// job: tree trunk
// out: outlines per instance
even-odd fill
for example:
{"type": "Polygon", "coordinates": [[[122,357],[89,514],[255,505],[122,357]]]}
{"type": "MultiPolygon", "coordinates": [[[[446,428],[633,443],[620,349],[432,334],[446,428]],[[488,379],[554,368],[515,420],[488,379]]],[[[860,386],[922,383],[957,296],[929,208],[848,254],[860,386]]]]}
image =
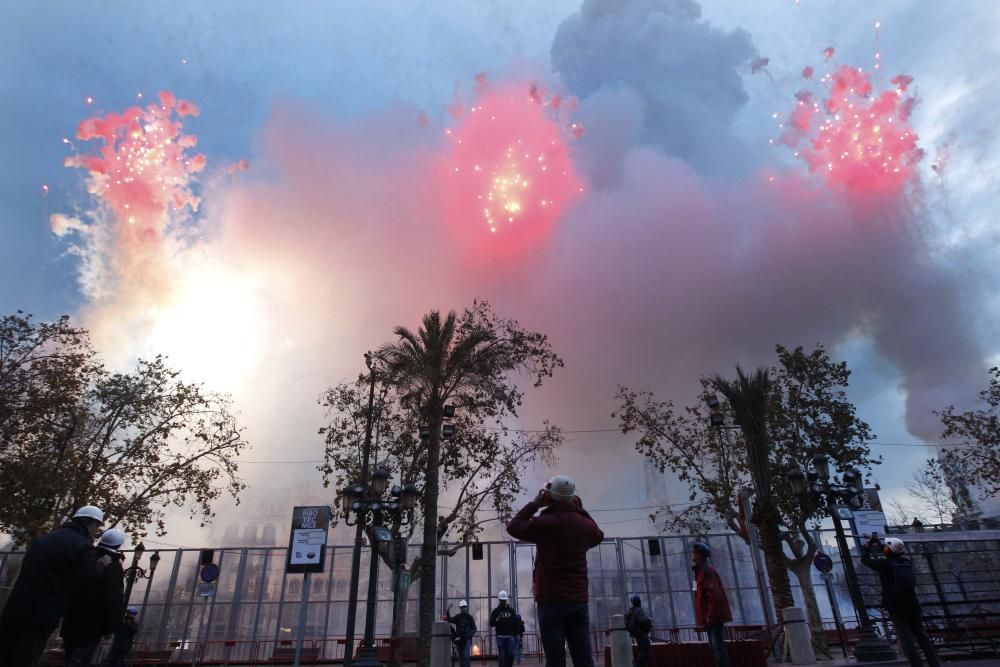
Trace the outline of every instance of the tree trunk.
{"type": "Polygon", "coordinates": [[[789,567],[796,577],[801,588],[815,647],[821,652],[829,654],[829,649],[826,641],[822,623],[822,617],[819,610],[815,589],[812,580],[812,566],[810,558],[791,560],[789,567]]]}
{"type": "Polygon", "coordinates": [[[795,605],[791,589],[790,580],[786,566],[782,540],[780,535],[779,522],[774,510],[769,508],[760,508],[758,526],[761,543],[761,549],[763,553],[771,591],[775,614],[779,624],[783,621],[782,609],[795,605]]]}
{"type": "Polygon", "coordinates": [[[420,556],[422,571],[419,604],[420,665],[431,665],[431,645],[436,587],[437,540],[440,450],[443,409],[435,408],[431,420],[423,494],[424,498],[424,514],[422,542],[420,556]]]}

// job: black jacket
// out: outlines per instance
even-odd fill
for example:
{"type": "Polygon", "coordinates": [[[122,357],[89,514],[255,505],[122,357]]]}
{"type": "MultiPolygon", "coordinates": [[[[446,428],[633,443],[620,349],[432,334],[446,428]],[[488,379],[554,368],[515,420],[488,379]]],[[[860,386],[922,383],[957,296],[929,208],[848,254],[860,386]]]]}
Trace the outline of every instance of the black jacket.
{"type": "Polygon", "coordinates": [[[125,616],[120,625],[116,628],[110,653],[117,656],[124,656],[132,649],[134,638],[138,631],[138,625],[132,616],[125,616]]]}
{"type": "Polygon", "coordinates": [[[122,621],[124,600],[124,572],[122,562],[125,556],[117,551],[98,547],[97,551],[99,574],[96,580],[82,582],[75,588],[63,621],[60,634],[68,644],[79,644],[111,634],[122,621]],[[109,564],[101,565],[102,556],[108,556],[112,559],[109,564]]]}
{"type": "Polygon", "coordinates": [[[648,635],[652,629],[652,621],[648,615],[642,607],[633,605],[629,610],[625,616],[625,625],[628,632],[632,637],[636,637],[648,635]]]}
{"type": "Polygon", "coordinates": [[[489,625],[494,628],[498,636],[516,636],[517,624],[516,613],[510,605],[501,603],[492,612],[490,618],[489,625]]]}
{"type": "Polygon", "coordinates": [[[447,615],[447,621],[455,625],[455,629],[453,636],[456,641],[466,641],[476,634],[477,629],[474,618],[466,611],[461,611],[456,616],[447,615]]]}
{"type": "Polygon", "coordinates": [[[49,533],[34,540],[30,545],[24,557],[19,575],[3,611],[3,617],[14,624],[26,627],[55,629],[69,606],[72,590],[82,582],[93,581],[97,574],[96,563],[96,550],[84,525],[71,521],[49,533]]]}
{"type": "Polygon", "coordinates": [[[889,556],[876,557],[868,550],[863,550],[861,557],[862,564],[876,571],[880,578],[883,596],[883,606],[891,613],[920,614],[921,610],[919,602],[915,592],[905,593],[897,593],[893,591],[893,572],[892,561],[899,563],[909,563],[908,559],[900,555],[893,554],[889,556]]]}

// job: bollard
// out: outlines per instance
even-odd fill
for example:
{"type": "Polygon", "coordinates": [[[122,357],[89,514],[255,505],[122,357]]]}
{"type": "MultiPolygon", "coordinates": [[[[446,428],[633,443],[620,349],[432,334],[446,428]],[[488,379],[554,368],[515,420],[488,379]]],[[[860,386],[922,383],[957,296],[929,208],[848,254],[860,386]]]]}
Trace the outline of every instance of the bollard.
{"type": "Polygon", "coordinates": [[[431,656],[430,667],[451,667],[451,624],[446,621],[434,621],[432,631],[431,656]]]}
{"type": "Polygon", "coordinates": [[[791,655],[792,663],[798,665],[810,665],[816,662],[815,653],[813,649],[811,633],[803,608],[790,607],[782,610],[785,639],[791,655]]]}
{"type": "Polygon", "coordinates": [[[620,614],[616,614],[611,617],[610,631],[611,635],[611,667],[631,667],[633,660],[632,640],[625,628],[624,615],[620,614]]]}

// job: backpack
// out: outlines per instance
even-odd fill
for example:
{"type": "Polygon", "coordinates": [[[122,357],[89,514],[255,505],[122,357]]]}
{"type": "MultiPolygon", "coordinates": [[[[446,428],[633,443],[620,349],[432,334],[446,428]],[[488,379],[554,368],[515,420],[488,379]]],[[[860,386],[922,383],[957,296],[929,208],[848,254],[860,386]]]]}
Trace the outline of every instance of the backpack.
{"type": "Polygon", "coordinates": [[[915,593],[916,582],[915,573],[912,565],[908,560],[891,558],[889,562],[892,579],[890,587],[890,592],[897,595],[910,595],[915,593]]]}

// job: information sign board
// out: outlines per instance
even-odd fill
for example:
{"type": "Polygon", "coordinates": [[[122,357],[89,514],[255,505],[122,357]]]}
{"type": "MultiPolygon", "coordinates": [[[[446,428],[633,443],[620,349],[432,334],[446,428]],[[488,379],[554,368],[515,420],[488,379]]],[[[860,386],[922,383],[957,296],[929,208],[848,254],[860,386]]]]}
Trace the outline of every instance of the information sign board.
{"type": "Polygon", "coordinates": [[[326,547],[331,516],[329,506],[298,506],[293,509],[293,514],[286,565],[286,573],[320,573],[324,571],[326,547]]]}

